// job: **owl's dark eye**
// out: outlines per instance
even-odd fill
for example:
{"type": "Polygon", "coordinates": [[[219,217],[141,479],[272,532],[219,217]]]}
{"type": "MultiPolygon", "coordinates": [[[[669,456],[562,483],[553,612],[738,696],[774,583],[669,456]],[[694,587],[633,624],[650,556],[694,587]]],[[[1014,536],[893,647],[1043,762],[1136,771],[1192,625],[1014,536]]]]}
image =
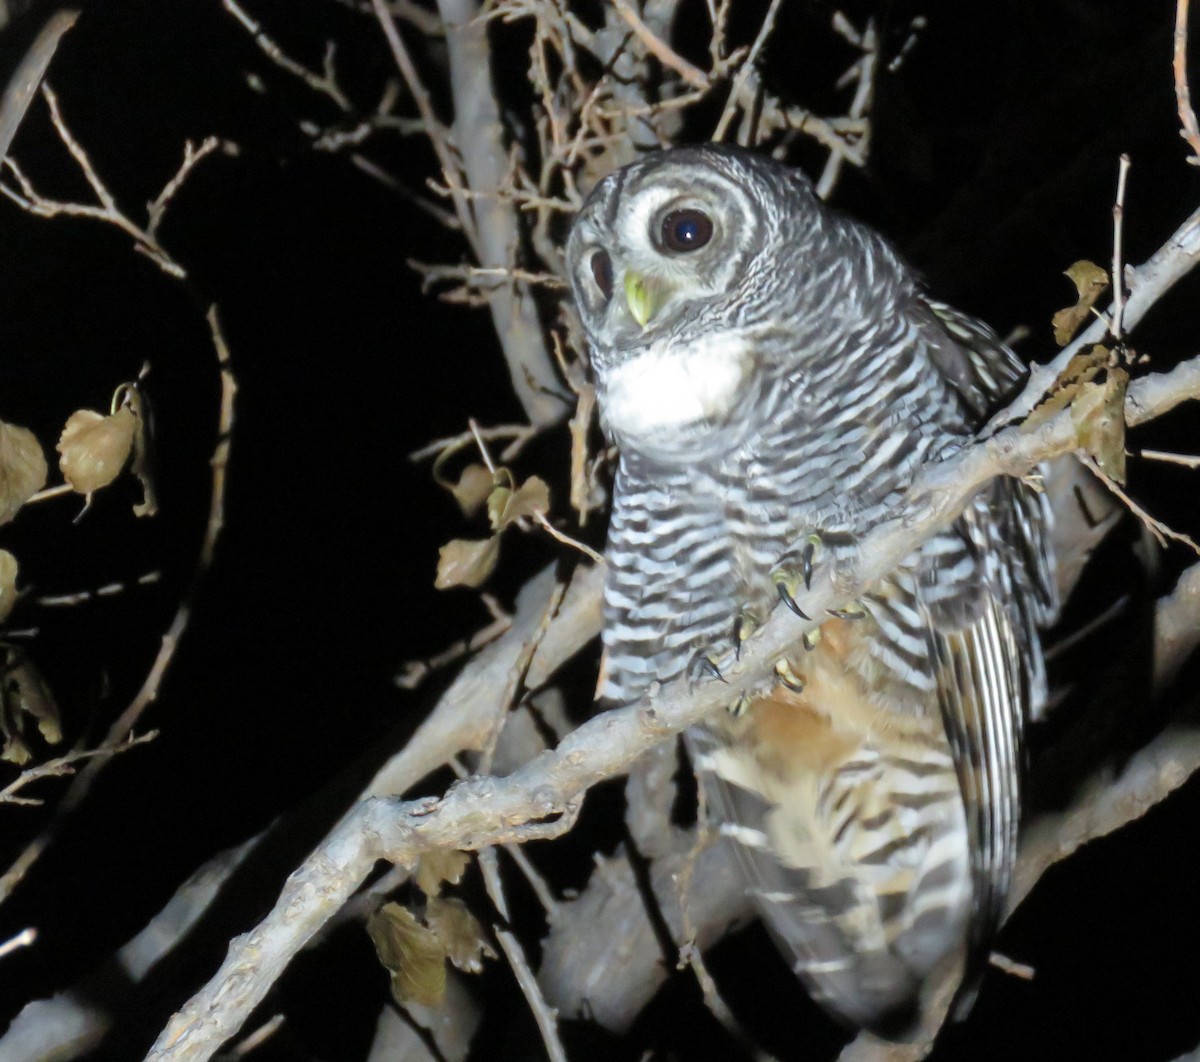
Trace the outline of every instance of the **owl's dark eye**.
{"type": "Polygon", "coordinates": [[[709,216],[697,209],[680,209],[668,213],[663,219],[661,227],[661,243],[667,249],[675,252],[684,253],[700,249],[711,240],[714,230],[713,223],[709,216]]]}
{"type": "Polygon", "coordinates": [[[606,251],[600,250],[591,255],[591,271],[596,284],[606,301],[611,298],[613,287],[613,269],[610,256],[606,251]]]}

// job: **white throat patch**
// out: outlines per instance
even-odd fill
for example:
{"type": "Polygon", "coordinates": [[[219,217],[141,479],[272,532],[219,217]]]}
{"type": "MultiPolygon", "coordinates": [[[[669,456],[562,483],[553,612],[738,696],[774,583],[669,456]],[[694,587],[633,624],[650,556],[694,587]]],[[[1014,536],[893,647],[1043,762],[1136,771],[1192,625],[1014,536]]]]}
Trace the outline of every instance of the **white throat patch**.
{"type": "Polygon", "coordinates": [[[701,337],[689,343],[660,345],[616,367],[608,374],[603,401],[605,419],[613,432],[626,437],[644,438],[664,429],[678,428],[710,418],[720,418],[732,409],[753,366],[751,345],[744,337],[729,333],[701,337]]]}

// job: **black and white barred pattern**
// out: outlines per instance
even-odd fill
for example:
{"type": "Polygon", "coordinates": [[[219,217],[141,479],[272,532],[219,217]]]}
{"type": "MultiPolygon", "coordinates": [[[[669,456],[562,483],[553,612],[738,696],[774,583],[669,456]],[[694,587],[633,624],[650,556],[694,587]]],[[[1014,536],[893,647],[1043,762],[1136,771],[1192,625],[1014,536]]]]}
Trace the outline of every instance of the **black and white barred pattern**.
{"type": "MultiPolygon", "coordinates": [[[[573,229],[567,252],[576,300],[590,343],[603,425],[621,450],[607,552],[604,699],[625,704],[683,672],[697,651],[726,642],[739,608],[769,609],[776,598],[771,569],[808,534],[849,542],[889,515],[921,464],[960,447],[1020,372],[1016,360],[985,327],[925,298],[913,276],[880,236],[822,206],[801,174],[744,152],[710,146],[664,152],[612,174],[594,190],[573,229]],[[671,256],[655,243],[662,217],[678,209],[703,210],[713,221],[712,253],[671,256]],[[635,323],[620,294],[627,277],[650,284],[661,304],[645,327],[635,323]],[[616,295],[598,289],[592,256],[610,255],[616,295]]],[[[768,768],[769,757],[755,749],[754,721],[715,724],[690,737],[694,758],[744,855],[751,886],[774,933],[817,998],[854,1023],[872,1025],[913,998],[925,976],[968,932],[983,940],[999,918],[1015,852],[1021,740],[1025,719],[1045,695],[1037,627],[1055,609],[1043,506],[1023,485],[1003,481],[986,489],[957,523],[931,539],[863,602],[867,615],[841,666],[879,716],[862,725],[830,721],[830,733],[854,730],[855,750],[827,769],[768,768]]]]}

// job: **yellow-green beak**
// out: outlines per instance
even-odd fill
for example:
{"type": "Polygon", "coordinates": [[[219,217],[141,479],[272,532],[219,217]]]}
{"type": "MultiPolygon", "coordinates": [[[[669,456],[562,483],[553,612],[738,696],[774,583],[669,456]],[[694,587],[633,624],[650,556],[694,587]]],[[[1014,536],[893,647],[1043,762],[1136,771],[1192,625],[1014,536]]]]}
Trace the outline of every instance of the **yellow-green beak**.
{"type": "Polygon", "coordinates": [[[626,300],[631,315],[643,330],[666,302],[670,292],[666,284],[657,278],[646,277],[633,271],[626,271],[623,282],[626,300]]]}

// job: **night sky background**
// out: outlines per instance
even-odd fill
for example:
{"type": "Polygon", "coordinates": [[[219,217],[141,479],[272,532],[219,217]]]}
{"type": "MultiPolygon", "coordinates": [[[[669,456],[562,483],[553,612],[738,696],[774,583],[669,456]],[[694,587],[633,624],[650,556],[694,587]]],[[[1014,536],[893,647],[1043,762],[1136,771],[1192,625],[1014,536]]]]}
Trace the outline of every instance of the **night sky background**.
{"type": "MultiPolygon", "coordinates": [[[[196,934],[134,995],[96,1058],[139,1059],[171,1013],[216,970],[229,939],[266,913],[284,879],[433,702],[449,674],[407,693],[392,681],[407,659],[430,656],[488,620],[474,593],[433,589],[437,547],[451,537],[481,535],[408,453],[467,424],[521,420],[487,315],[424,297],[408,260],[460,262],[460,244],[407,201],[336,156],[314,152],[298,121],[333,122],[334,109],[270,65],[217,0],[91,0],[49,71],[68,122],[119,201],[135,218],[179,165],[184,140],[218,135],[241,149],[203,161],[173,205],[160,238],[191,275],[187,286],[165,277],[118,231],[81,220],[32,218],[0,199],[0,419],[32,428],[50,455],[64,420],[77,407],[106,408],[113,389],[150,362],[160,514],[135,520],[136,482],[124,477],[76,524],[77,498],[35,505],[0,531],[0,545],[18,555],[29,597],[10,617],[59,701],[67,742],[96,742],[139,687],[190,576],[205,527],[219,388],[203,310],[219,303],[239,387],[223,537],[185,639],[143,726],[160,730],[157,741],[119,757],[0,914],[0,941],[33,924],[38,943],[0,961],[0,1029],[27,1002],[78,983],[135,934],[202,862],[288,816],[196,934]],[[39,607],[34,598],[132,581],[152,570],[161,581],[68,609],[39,607]]],[[[1132,156],[1125,235],[1128,261],[1145,259],[1200,202],[1200,170],[1185,165],[1171,82],[1170,0],[1000,0],[990,3],[899,0],[841,5],[858,25],[869,11],[880,20],[885,56],[896,54],[917,14],[929,21],[899,69],[879,77],[870,168],[846,173],[834,202],[891,236],[941,297],[1007,331],[1027,325],[1026,358],[1050,356],[1050,314],[1074,300],[1062,270],[1079,257],[1108,263],[1118,154],[1132,156]]],[[[936,1059],[1171,1059],[1200,1043],[1200,863],[1194,850],[1200,790],[1195,781],[1136,824],[1052,870],[1002,933],[996,948],[1038,971],[1031,983],[990,971],[970,1020],[944,1033],[936,1059]]],[[[248,1028],[282,1010],[287,1024],[255,1059],[363,1059],[388,985],[362,926],[346,925],[296,961],[248,1028]]],[[[829,1059],[847,1036],[807,1002],[756,927],[716,948],[711,968],[739,1018],[780,1059],[829,1059]]],[[[349,94],[369,109],[393,70],[374,21],[332,0],[253,0],[250,9],[292,55],[316,67],[326,39],[339,40],[339,70],[349,94]]],[[[623,1040],[568,1023],[563,1034],[573,1059],[739,1059],[686,973],[674,978],[623,1040]]],[[[853,56],[828,32],[832,3],[786,0],[763,68],[769,85],[818,113],[843,113],[849,96],[830,87],[853,56]]],[[[490,1007],[473,1058],[538,1059],[542,1048],[510,973],[494,962],[478,984],[490,1007]]],[[[1136,650],[1144,636],[1131,619],[1083,665],[1092,685],[1131,680],[1113,742],[1135,741],[1162,716],[1141,690],[1136,650]]],[[[592,851],[621,843],[619,782],[592,794],[579,832],[534,854],[561,885],[584,885],[592,851]]],[[[40,190],[65,199],[87,195],[36,99],[11,151],[40,190]]],[[[1200,533],[1196,473],[1131,460],[1131,492],[1173,527],[1200,533]]],[[[1132,340],[1161,369],[1197,352],[1194,278],[1164,302],[1132,340]]],[[[1161,594],[1188,559],[1178,546],[1146,577],[1116,545],[1089,593],[1161,594]]],[[[546,537],[509,535],[493,591],[507,604],[528,574],[562,554],[546,537]]],[[[423,140],[376,137],[365,152],[414,189],[435,170],[423,140]]],[[[64,782],[40,785],[46,809],[0,807],[0,870],[44,824],[64,782]]],[[[568,444],[564,428],[530,446],[517,465],[565,497],[568,444]]],[[[1197,452],[1193,407],[1133,436],[1133,445],[1197,452]]],[[[527,30],[497,28],[505,102],[519,103],[527,30]]],[[[47,5],[0,37],[0,77],[11,73],[47,5]]],[[[597,652],[585,652],[571,704],[584,713],[597,652]]],[[[735,40],[754,32],[761,14],[748,3],[731,27],[735,40]]],[[[530,948],[539,934],[534,912],[517,914],[530,948]]],[[[1173,711],[1196,685],[1193,667],[1178,684],[1173,711]]],[[[685,0],[684,15],[704,23],[703,4],[685,0]]],[[[796,154],[814,175],[820,158],[796,154]]],[[[600,548],[602,525],[584,535],[600,548]]]]}

